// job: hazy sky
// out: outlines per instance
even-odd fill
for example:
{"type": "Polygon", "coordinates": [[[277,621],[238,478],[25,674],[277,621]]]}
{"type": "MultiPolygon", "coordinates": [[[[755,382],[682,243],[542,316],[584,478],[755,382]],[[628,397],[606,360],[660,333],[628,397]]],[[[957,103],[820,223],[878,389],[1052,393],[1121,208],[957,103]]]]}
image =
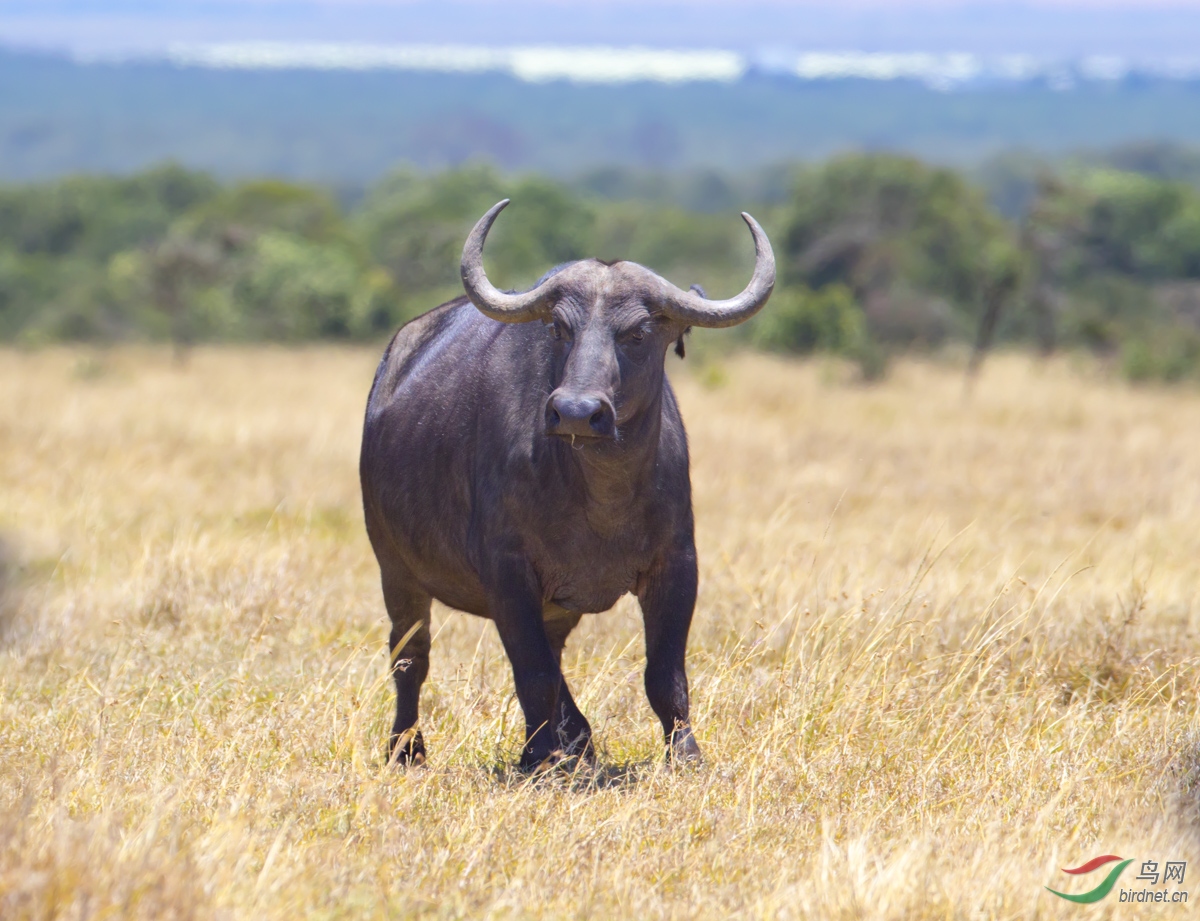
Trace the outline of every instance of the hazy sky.
{"type": "MultiPolygon", "coordinates": [[[[235,5],[267,7],[296,6],[353,8],[368,7],[400,10],[425,5],[423,0],[262,0],[0,0],[0,12],[9,9],[43,10],[58,9],[90,13],[182,12],[192,10],[227,8],[235,5]]],[[[967,10],[975,8],[1022,10],[1153,10],[1200,10],[1200,0],[981,0],[840,0],[835,7],[844,10],[967,10]]],[[[526,0],[516,6],[603,9],[648,7],[768,7],[829,11],[832,4],[825,0],[672,0],[526,0]]],[[[513,7],[513,0],[451,0],[450,6],[513,7]]]]}
{"type": "Polygon", "coordinates": [[[778,47],[831,50],[1027,53],[1045,55],[1200,56],[1200,0],[991,0],[982,3],[959,0],[569,0],[173,0],[0,0],[0,44],[92,51],[152,49],[182,42],[303,41],[414,43],[651,45],[661,47],[715,47],[744,50],[778,47]]]}

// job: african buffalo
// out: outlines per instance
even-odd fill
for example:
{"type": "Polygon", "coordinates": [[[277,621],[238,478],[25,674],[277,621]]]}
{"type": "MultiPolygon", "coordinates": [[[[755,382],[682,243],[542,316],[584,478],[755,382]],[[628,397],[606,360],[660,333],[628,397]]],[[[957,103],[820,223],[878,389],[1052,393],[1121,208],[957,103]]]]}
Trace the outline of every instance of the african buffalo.
{"type": "Polygon", "coordinates": [[[424,761],[426,748],[417,724],[419,690],[428,672],[430,599],[493,620],[511,665],[527,731],[520,766],[528,770],[574,757],[592,759],[591,728],[573,700],[559,668],[564,644],[583,614],[606,611],[627,591],[637,594],[643,614],[646,644],[645,692],[665,731],[668,758],[695,760],[701,756],[690,725],[685,650],[698,584],[686,433],[664,366],[666,350],[692,326],[725,327],[744,322],[765,305],[776,279],[773,253],[763,229],[745,212],[756,250],[755,271],[745,291],[730,300],[708,300],[700,290],[683,291],[637,263],[583,260],[557,267],[525,293],[502,293],[487,280],[482,263],[484,240],[507,199],[494,206],[478,222],[465,242],[460,270],[466,294],[403,325],[386,349],[374,379],[366,410],[360,468],[367,531],[380,567],[384,598],[392,626],[389,640],[398,706],[390,742],[392,757],[403,763],[424,761]]]}

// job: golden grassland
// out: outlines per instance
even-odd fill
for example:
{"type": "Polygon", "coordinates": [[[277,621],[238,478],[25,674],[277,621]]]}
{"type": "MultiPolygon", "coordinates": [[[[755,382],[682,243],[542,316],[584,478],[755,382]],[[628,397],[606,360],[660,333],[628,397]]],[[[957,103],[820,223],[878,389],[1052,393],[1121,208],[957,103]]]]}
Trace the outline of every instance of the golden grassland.
{"type": "Polygon", "coordinates": [[[708,766],[672,772],[661,763],[661,733],[642,692],[640,619],[632,599],[583,622],[564,655],[566,676],[597,732],[598,770],[531,780],[513,770],[523,729],[506,662],[491,624],[435,606],[433,667],[421,704],[431,763],[417,770],[387,769],[382,750],[394,700],[385,673],[386,618],[361,520],[355,465],[362,412],[377,350],[198,350],[184,368],[157,350],[0,352],[0,526],[12,564],[0,642],[0,918],[767,917],[1180,917],[1188,907],[1066,903],[1042,887],[1085,891],[1103,875],[1070,878],[1060,871],[1098,854],[1189,862],[1185,889],[1200,880],[1200,720],[1200,392],[1131,388],[1065,362],[1004,355],[989,363],[969,400],[955,366],[909,360],[880,386],[853,385],[837,366],[744,356],[698,369],[670,361],[690,432],[702,580],[689,657],[695,721],[708,766]]]}

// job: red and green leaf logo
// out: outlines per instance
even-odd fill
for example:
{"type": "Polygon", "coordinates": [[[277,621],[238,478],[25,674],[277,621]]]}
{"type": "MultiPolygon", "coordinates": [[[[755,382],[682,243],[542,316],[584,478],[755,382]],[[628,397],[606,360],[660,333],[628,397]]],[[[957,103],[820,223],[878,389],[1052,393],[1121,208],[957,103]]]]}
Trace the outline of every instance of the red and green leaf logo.
{"type": "Polygon", "coordinates": [[[1123,859],[1117,855],[1103,855],[1094,858],[1077,867],[1069,869],[1064,868],[1063,872],[1074,875],[1086,874],[1115,861],[1120,861],[1108,873],[1104,880],[1096,887],[1084,893],[1072,894],[1061,892],[1046,886],[1048,891],[1059,897],[1072,902],[1086,904],[1097,902],[1109,894],[1121,874],[1133,860],[1123,859]]]}

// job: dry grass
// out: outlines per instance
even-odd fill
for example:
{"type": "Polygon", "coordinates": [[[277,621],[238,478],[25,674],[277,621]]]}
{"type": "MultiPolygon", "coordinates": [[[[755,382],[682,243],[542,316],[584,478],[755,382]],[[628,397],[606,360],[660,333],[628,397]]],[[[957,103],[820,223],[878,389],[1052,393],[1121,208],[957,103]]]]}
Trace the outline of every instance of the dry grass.
{"type": "Polygon", "coordinates": [[[381,754],[393,699],[384,676],[385,616],[361,523],[355,466],[362,405],[377,356],[374,351],[200,351],[183,371],[159,351],[0,353],[0,519],[12,582],[0,613],[0,918],[730,917],[920,917],[1147,916],[1154,911],[1109,900],[1089,909],[1056,900],[1041,887],[1085,888],[1056,869],[1102,852],[1162,860],[1198,858],[1200,542],[1200,393],[1133,389],[1015,356],[994,360],[968,403],[957,370],[911,362],[875,389],[840,384],[828,367],[745,358],[728,363],[712,388],[673,365],[692,441],[702,576],[690,657],[695,719],[710,767],[675,774],[661,767],[658,728],[641,691],[640,620],[632,603],[583,622],[564,657],[568,679],[596,729],[604,767],[597,774],[531,782],[513,771],[521,726],[506,664],[490,623],[435,609],[434,665],[422,704],[431,765],[407,772],[385,769],[381,754]]]}

